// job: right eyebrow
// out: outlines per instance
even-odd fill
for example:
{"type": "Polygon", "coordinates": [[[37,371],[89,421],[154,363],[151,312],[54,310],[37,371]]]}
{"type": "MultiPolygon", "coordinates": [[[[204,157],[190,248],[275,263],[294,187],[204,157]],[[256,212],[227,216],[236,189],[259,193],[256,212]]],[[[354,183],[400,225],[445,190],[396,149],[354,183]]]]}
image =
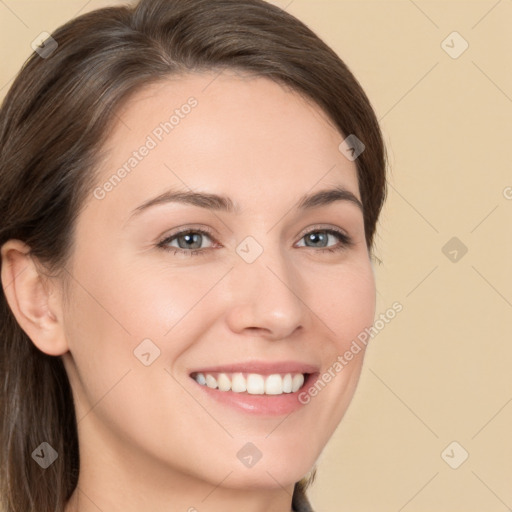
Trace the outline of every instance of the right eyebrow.
{"type": "Polygon", "coordinates": [[[234,213],[240,213],[239,205],[235,205],[231,199],[225,196],[214,194],[201,192],[201,193],[190,191],[176,191],[171,189],[147,201],[140,205],[132,211],[130,218],[155,205],[171,202],[176,202],[188,204],[212,210],[223,211],[234,213]]]}

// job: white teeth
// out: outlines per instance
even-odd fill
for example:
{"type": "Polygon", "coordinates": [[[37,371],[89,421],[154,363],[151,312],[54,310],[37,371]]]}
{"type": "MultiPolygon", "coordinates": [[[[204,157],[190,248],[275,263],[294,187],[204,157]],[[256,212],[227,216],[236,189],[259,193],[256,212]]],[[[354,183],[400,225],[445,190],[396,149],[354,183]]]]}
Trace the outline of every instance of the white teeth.
{"type": "Polygon", "coordinates": [[[217,379],[217,383],[219,390],[223,391],[227,391],[231,389],[231,382],[229,378],[225,373],[222,373],[218,375],[217,379]]]}
{"type": "Polygon", "coordinates": [[[243,392],[247,391],[247,385],[246,380],[244,377],[242,373],[235,373],[232,377],[231,388],[233,392],[243,392]]]}
{"type": "Polygon", "coordinates": [[[263,376],[258,374],[249,374],[247,378],[247,392],[250,394],[264,394],[265,390],[265,381],[263,376]]]}
{"type": "Polygon", "coordinates": [[[282,377],[278,374],[269,375],[265,381],[265,393],[275,395],[283,393],[283,381],[282,377]]]}
{"type": "Polygon", "coordinates": [[[291,374],[286,374],[284,378],[283,379],[283,391],[286,393],[290,393],[292,390],[292,378],[291,374]]]}
{"type": "Polygon", "coordinates": [[[296,374],[293,376],[292,383],[292,392],[296,392],[302,386],[304,382],[304,376],[301,374],[296,374]]]}
{"type": "Polygon", "coordinates": [[[299,373],[294,374],[288,373],[283,375],[279,374],[264,375],[252,373],[245,377],[243,373],[220,373],[215,377],[210,374],[197,373],[193,377],[199,384],[222,391],[232,391],[238,393],[246,392],[249,394],[259,395],[263,394],[272,395],[279,395],[285,393],[289,393],[298,391],[304,383],[304,375],[299,373]]]}
{"type": "Polygon", "coordinates": [[[209,387],[214,389],[217,388],[217,383],[216,379],[212,376],[208,374],[206,376],[206,385],[209,387]]]}

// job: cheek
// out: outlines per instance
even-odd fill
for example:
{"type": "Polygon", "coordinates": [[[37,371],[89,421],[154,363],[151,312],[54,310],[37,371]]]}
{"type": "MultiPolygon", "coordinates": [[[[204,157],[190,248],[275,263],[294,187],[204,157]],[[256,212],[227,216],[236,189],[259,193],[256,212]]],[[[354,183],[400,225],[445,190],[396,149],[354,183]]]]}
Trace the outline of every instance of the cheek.
{"type": "Polygon", "coordinates": [[[330,348],[342,353],[352,341],[366,328],[372,325],[374,319],[376,303],[376,295],[374,276],[369,261],[363,260],[345,266],[341,266],[328,272],[320,273],[315,273],[314,287],[310,287],[309,298],[312,310],[322,319],[326,335],[331,341],[330,348]]]}
{"type": "MultiPolygon", "coordinates": [[[[75,396],[78,423],[86,430],[95,417],[99,417],[117,436],[135,438],[155,455],[162,452],[173,454],[175,460],[184,460],[187,450],[176,445],[174,439],[189,439],[191,435],[190,425],[182,425],[182,419],[191,406],[191,398],[168,372],[174,362],[197,339],[206,324],[203,310],[199,316],[194,307],[216,280],[212,275],[191,282],[183,272],[177,279],[168,270],[165,274],[142,266],[132,273],[130,266],[124,266],[118,261],[116,265],[103,265],[92,272],[93,265],[76,265],[75,282],[70,299],[70,307],[64,314],[65,331],[73,360],[66,358],[66,367],[75,396]],[[151,364],[145,366],[140,346],[150,353],[151,364]],[[194,322],[183,321],[195,312],[194,322]]],[[[202,410],[197,410],[194,423],[200,424],[202,410]]]]}
{"type": "Polygon", "coordinates": [[[148,338],[162,338],[169,335],[183,323],[191,313],[196,313],[198,305],[208,292],[225,273],[222,268],[201,266],[189,267],[174,267],[157,258],[147,257],[145,261],[131,261],[121,255],[99,263],[99,255],[89,257],[88,264],[82,266],[82,274],[79,278],[84,287],[77,287],[78,296],[74,299],[77,304],[85,303],[86,306],[76,313],[83,318],[96,318],[95,328],[107,331],[117,331],[134,340],[148,338]],[[89,262],[94,261],[95,256],[98,264],[92,266],[89,262]]]}
{"type": "Polygon", "coordinates": [[[317,274],[315,292],[310,295],[310,303],[314,305],[314,311],[322,321],[317,323],[318,327],[323,326],[323,336],[320,337],[321,343],[317,348],[322,355],[322,371],[318,385],[308,391],[303,400],[310,401],[315,411],[314,417],[323,419],[326,430],[319,433],[321,442],[323,436],[332,432],[343,416],[354,394],[362,367],[366,347],[367,337],[364,331],[373,324],[375,313],[376,295],[374,276],[369,261],[362,258],[334,271],[321,274],[317,274]]]}
{"type": "MultiPolygon", "coordinates": [[[[115,258],[115,264],[83,265],[77,262],[75,277],[77,285],[73,289],[70,309],[65,316],[65,330],[75,364],[69,368],[70,379],[74,380],[77,393],[77,408],[81,417],[128,372],[130,373],[113,395],[117,395],[123,389],[130,386],[129,382],[151,374],[156,380],[150,387],[154,389],[179,392],[179,385],[169,382],[170,376],[166,373],[208,328],[219,314],[207,293],[223,275],[222,269],[215,271],[196,268],[174,270],[155,265],[133,265],[123,263],[122,258],[115,258]],[[143,365],[149,358],[151,362],[149,366],[143,365]]],[[[127,403],[136,402],[138,386],[126,394],[127,403]]],[[[119,395],[119,400],[112,405],[124,403],[119,395]]]]}

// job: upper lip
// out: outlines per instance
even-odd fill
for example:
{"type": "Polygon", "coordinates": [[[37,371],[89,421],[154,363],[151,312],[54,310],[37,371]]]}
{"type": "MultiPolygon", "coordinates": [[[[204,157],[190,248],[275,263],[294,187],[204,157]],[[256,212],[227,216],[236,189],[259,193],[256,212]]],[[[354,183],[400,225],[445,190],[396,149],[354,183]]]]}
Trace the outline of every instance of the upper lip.
{"type": "Polygon", "coordinates": [[[262,361],[246,361],[248,362],[233,363],[195,369],[190,373],[234,373],[238,372],[263,374],[267,375],[274,374],[299,373],[314,373],[318,371],[318,366],[311,364],[293,361],[268,362],[262,361]]]}

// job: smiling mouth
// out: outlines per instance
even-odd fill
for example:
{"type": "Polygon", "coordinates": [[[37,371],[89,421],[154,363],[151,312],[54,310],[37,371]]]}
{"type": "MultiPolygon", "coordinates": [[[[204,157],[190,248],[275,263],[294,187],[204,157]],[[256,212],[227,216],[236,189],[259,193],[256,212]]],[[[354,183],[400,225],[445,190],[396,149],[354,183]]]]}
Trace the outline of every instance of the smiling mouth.
{"type": "Polygon", "coordinates": [[[312,374],[306,373],[278,373],[266,375],[255,373],[251,373],[235,372],[231,373],[225,372],[212,372],[208,373],[194,372],[190,376],[200,385],[223,392],[243,393],[253,395],[281,395],[289,393],[294,393],[303,387],[308,378],[312,374]]]}

